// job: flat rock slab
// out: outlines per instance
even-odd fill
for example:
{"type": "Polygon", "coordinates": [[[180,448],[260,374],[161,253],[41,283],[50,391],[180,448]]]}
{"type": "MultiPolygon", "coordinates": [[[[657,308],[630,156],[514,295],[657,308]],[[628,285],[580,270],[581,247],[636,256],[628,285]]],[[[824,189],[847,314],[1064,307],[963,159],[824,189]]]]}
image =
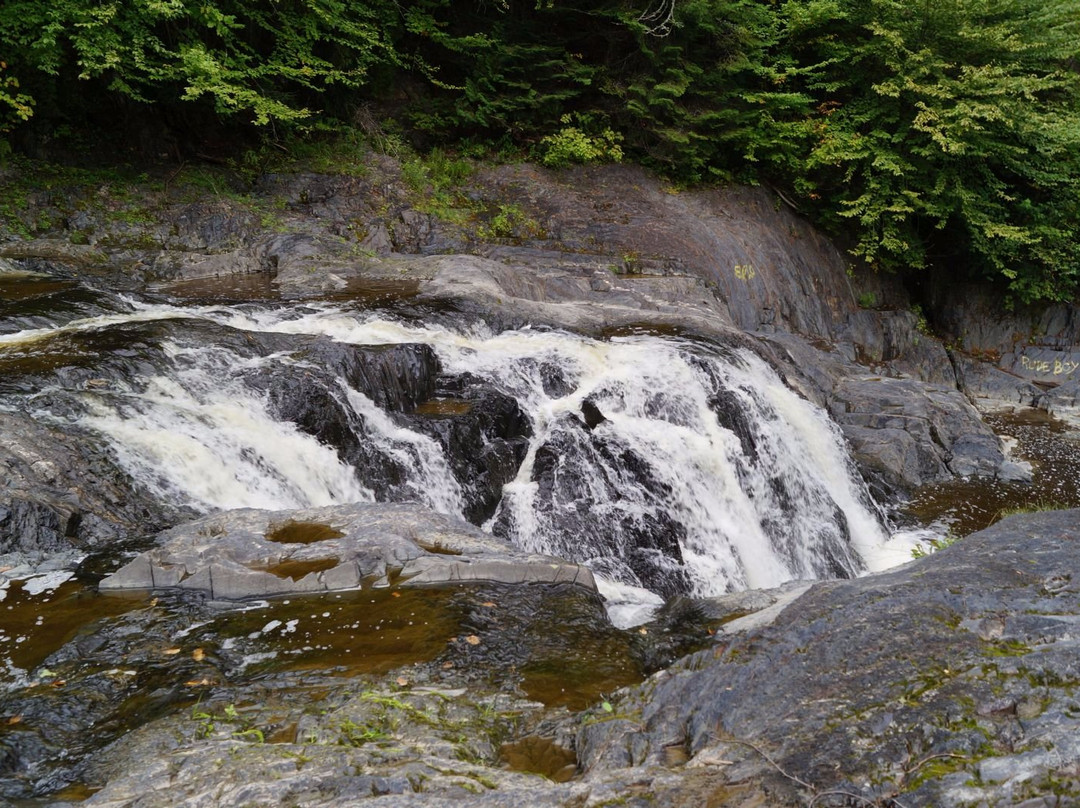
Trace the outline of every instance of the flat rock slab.
{"type": "Polygon", "coordinates": [[[246,509],[227,511],[160,533],[158,547],[142,554],[100,582],[101,591],[172,588],[201,591],[213,598],[229,600],[353,589],[366,585],[416,585],[473,581],[504,583],[572,583],[595,591],[593,576],[586,567],[558,559],[525,553],[455,517],[435,513],[419,505],[371,503],[281,511],[246,509]]]}
{"type": "MultiPolygon", "coordinates": [[[[854,580],[818,584],[783,611],[772,624],[734,637],[725,632],[714,648],[694,654],[625,696],[612,700],[614,715],[633,718],[585,724],[577,745],[582,766],[591,773],[666,764],[674,747],[690,755],[686,767],[718,771],[727,784],[755,781],[764,784],[772,805],[800,804],[796,791],[816,792],[815,805],[861,804],[947,807],[1075,804],[1080,788],[1080,719],[1076,707],[1080,652],[1080,585],[1075,558],[1080,541],[1080,510],[1014,516],[926,558],[885,573],[854,580]],[[1039,802],[1044,795],[1068,795],[1063,802],[1039,802]],[[852,801],[824,797],[842,791],[852,801]]],[[[715,806],[743,805],[717,798],[715,806]]]]}

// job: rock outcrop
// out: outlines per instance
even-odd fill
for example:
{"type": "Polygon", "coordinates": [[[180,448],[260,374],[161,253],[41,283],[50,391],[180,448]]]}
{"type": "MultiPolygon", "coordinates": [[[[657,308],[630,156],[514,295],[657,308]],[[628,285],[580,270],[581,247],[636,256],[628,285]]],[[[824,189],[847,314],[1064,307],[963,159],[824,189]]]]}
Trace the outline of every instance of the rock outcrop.
{"type": "Polygon", "coordinates": [[[158,537],[158,547],[140,555],[99,583],[101,591],[175,589],[199,591],[214,599],[230,600],[357,589],[365,582],[373,586],[408,585],[485,581],[495,583],[573,583],[595,591],[592,574],[585,566],[525,553],[463,521],[413,505],[372,503],[283,511],[236,510],[223,512],[171,529],[158,537]]]}
{"type": "MultiPolygon", "coordinates": [[[[1080,534],[1080,511],[1062,511],[1010,518],[929,557],[893,571],[856,580],[817,584],[781,613],[771,625],[741,633],[721,632],[715,647],[688,657],[615,701],[615,719],[590,725],[579,733],[579,754],[587,778],[627,767],[653,768],[670,765],[672,748],[684,755],[686,769],[717,773],[716,791],[750,781],[768,805],[794,804],[817,795],[816,804],[841,804],[845,797],[871,804],[950,807],[1071,804],[1080,790],[1080,722],[1073,709],[1080,600],[1072,557],[1080,534]],[[1065,802],[1041,802],[1058,794],[1065,802]]],[[[740,806],[743,796],[710,804],[740,806]]]]}
{"type": "MultiPolygon", "coordinates": [[[[242,686],[204,706],[182,728],[164,718],[126,735],[82,768],[84,781],[103,788],[83,804],[93,808],[219,804],[292,796],[310,806],[380,805],[559,806],[660,803],[673,806],[826,805],[869,804],[943,808],[1071,805],[1080,791],[1080,727],[1075,708],[1077,637],[1080,603],[1072,558],[1080,533],[1077,510],[1014,517],[928,557],[884,574],[704,602],[695,608],[723,622],[709,646],[581,713],[546,713],[512,695],[497,696],[443,664],[432,667],[448,678],[432,680],[416,666],[405,669],[394,688],[371,683],[333,695],[314,705],[284,701],[270,678],[259,706],[241,704],[242,686]],[[220,698],[239,698],[231,714],[220,698]],[[521,775],[522,766],[552,779],[521,775]]],[[[498,627],[509,614],[477,603],[476,644],[460,643],[459,650],[504,647],[498,627]]],[[[513,620],[500,628],[520,636],[521,651],[534,641],[513,620]]],[[[509,592],[492,596],[509,607],[509,592]]]]}

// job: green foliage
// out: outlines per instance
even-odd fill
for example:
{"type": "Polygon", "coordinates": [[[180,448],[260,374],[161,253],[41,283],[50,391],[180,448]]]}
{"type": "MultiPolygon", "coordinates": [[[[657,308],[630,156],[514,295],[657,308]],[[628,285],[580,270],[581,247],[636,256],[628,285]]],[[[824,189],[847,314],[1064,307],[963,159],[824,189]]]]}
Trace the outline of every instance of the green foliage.
{"type": "Polygon", "coordinates": [[[520,144],[550,131],[551,125],[569,111],[585,111],[594,103],[606,71],[606,59],[610,50],[628,42],[628,33],[621,24],[617,5],[594,1],[546,2],[511,0],[488,4],[456,3],[449,0],[419,0],[404,11],[407,36],[401,48],[425,54],[420,69],[438,90],[422,107],[409,112],[410,123],[419,131],[440,137],[482,135],[494,143],[507,138],[520,144]]]}
{"type": "MultiPolygon", "coordinates": [[[[0,133],[9,132],[17,123],[27,121],[32,116],[34,100],[31,96],[20,91],[19,79],[11,75],[4,75],[8,68],[7,62],[0,61],[0,133]]],[[[0,160],[7,155],[0,151],[0,160]]],[[[6,144],[6,140],[0,139],[0,144],[6,144]]]]}
{"type": "Polygon", "coordinates": [[[1068,509],[1069,505],[1057,501],[1040,499],[1030,503],[1002,509],[996,514],[995,521],[996,521],[1015,515],[1027,514],[1068,509]]]}
{"type": "Polygon", "coordinates": [[[952,545],[961,538],[960,536],[950,533],[941,537],[932,537],[926,540],[924,544],[919,544],[914,547],[911,552],[913,558],[917,559],[925,557],[952,545]]]}
{"type": "MultiPolygon", "coordinates": [[[[48,93],[48,76],[58,82],[91,81],[113,93],[141,102],[209,100],[219,114],[239,114],[256,124],[307,119],[314,111],[304,102],[330,86],[359,87],[374,66],[398,62],[386,36],[396,23],[395,9],[385,4],[321,0],[146,0],[131,2],[87,0],[9,0],[0,7],[0,39],[9,45],[13,68],[48,93]]],[[[0,98],[25,119],[30,115],[29,103],[7,89],[0,98]]]]}
{"type": "Polygon", "coordinates": [[[485,241],[502,240],[521,240],[542,237],[543,230],[540,224],[530,216],[517,204],[498,204],[496,211],[487,223],[479,226],[476,233],[477,237],[485,241]]]}
{"type": "Polygon", "coordinates": [[[788,78],[813,98],[813,109],[805,121],[811,140],[802,175],[784,178],[800,190],[824,220],[839,228],[852,223],[858,238],[854,251],[875,266],[898,269],[921,268],[933,262],[959,263],[983,274],[1003,276],[1020,299],[1068,299],[1080,275],[1074,223],[1080,206],[1080,82],[1075,62],[1075,42],[1080,40],[1080,18],[1070,0],[955,0],[914,6],[897,0],[794,0],[783,5],[784,25],[779,48],[789,62],[788,78]]]}
{"type": "Polygon", "coordinates": [[[367,743],[384,740],[389,737],[388,733],[379,727],[367,724],[359,724],[349,719],[345,719],[339,724],[340,738],[340,745],[360,747],[367,743]]]}
{"type": "MultiPolygon", "coordinates": [[[[362,173],[366,148],[402,159],[407,180],[431,211],[459,211],[455,161],[414,158],[434,144],[457,143],[472,156],[532,154],[549,166],[633,157],[682,182],[733,181],[768,182],[797,199],[804,212],[851,241],[854,253],[874,267],[909,272],[941,268],[998,281],[1019,300],[1070,300],[1080,283],[1080,73],[1076,55],[1080,26],[1075,0],[777,0],[675,0],[657,15],[646,0],[499,0],[490,4],[424,0],[400,5],[361,0],[10,0],[0,5],[0,145],[41,116],[51,137],[99,109],[153,104],[171,122],[192,108],[213,119],[259,124],[275,145],[240,155],[234,168],[251,178],[273,166],[283,124],[308,132],[316,146],[339,127],[356,146],[347,163],[362,173]],[[397,121],[376,118],[371,109],[390,109],[397,121]]],[[[315,148],[308,161],[318,171],[335,165],[315,148]]]]}
{"type": "Polygon", "coordinates": [[[608,127],[600,129],[594,125],[591,117],[587,116],[566,114],[559,121],[565,125],[553,134],[542,138],[539,145],[540,160],[546,167],[561,168],[574,163],[611,162],[620,162],[624,154],[619,144],[623,137],[608,127]],[[595,130],[595,134],[590,134],[590,130],[595,130]]]}
{"type": "Polygon", "coordinates": [[[473,172],[473,166],[467,161],[450,156],[441,149],[434,149],[425,157],[415,156],[401,163],[402,179],[409,190],[415,210],[437,216],[445,221],[462,225],[474,215],[476,206],[464,193],[464,186],[473,172]]]}
{"type": "Polygon", "coordinates": [[[623,117],[630,149],[674,177],[694,182],[705,180],[753,179],[758,162],[766,158],[776,165],[798,171],[797,147],[800,141],[802,118],[809,107],[809,97],[789,87],[784,75],[785,61],[777,57],[779,14],[777,7],[749,0],[685,0],[677,3],[668,36],[651,36],[645,24],[634,19],[627,22],[636,31],[638,55],[633,56],[619,92],[629,117],[623,117]]]}

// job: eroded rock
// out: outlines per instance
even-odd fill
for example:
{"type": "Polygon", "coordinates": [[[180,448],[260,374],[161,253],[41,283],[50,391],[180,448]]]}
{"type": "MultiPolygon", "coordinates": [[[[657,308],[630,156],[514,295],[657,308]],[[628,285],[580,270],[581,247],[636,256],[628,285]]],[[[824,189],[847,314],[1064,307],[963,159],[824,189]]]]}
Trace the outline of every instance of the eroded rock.
{"type": "Polygon", "coordinates": [[[794,798],[798,786],[779,769],[809,784],[816,794],[837,788],[867,800],[898,798],[906,806],[1015,805],[1045,792],[1050,781],[1075,791],[1080,760],[1080,721],[1072,710],[1080,609],[1071,557],[1080,534],[1078,510],[1010,518],[927,558],[890,572],[851,581],[818,584],[781,613],[772,625],[720,640],[715,648],[692,655],[615,702],[614,713],[633,719],[586,726],[579,741],[579,755],[586,773],[664,765],[666,748],[681,744],[690,754],[687,768],[725,759],[725,782],[762,781],[778,802],[794,798]],[[613,757],[607,749],[628,750],[613,757]]]}
{"type": "Polygon", "coordinates": [[[228,600],[352,589],[364,582],[386,584],[390,576],[403,585],[474,581],[511,583],[566,582],[596,589],[591,572],[581,565],[522,552],[460,520],[409,504],[355,504],[290,511],[265,511],[246,509],[224,512],[163,532],[157,548],[142,554],[100,582],[102,591],[173,588],[206,592],[211,598],[228,600]],[[296,538],[314,532],[320,539],[303,542],[296,538]]]}

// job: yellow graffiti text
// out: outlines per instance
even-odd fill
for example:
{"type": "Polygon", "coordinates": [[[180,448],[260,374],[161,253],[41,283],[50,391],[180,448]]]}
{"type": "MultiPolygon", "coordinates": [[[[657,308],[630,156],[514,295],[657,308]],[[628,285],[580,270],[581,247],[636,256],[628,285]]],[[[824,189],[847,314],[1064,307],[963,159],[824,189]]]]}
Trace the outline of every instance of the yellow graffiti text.
{"type": "Polygon", "coordinates": [[[1040,373],[1051,373],[1056,376],[1061,375],[1070,375],[1080,368],[1080,361],[1066,360],[1056,359],[1052,361],[1048,360],[1033,359],[1026,356],[1021,356],[1021,365],[1024,369],[1040,373]]]}

